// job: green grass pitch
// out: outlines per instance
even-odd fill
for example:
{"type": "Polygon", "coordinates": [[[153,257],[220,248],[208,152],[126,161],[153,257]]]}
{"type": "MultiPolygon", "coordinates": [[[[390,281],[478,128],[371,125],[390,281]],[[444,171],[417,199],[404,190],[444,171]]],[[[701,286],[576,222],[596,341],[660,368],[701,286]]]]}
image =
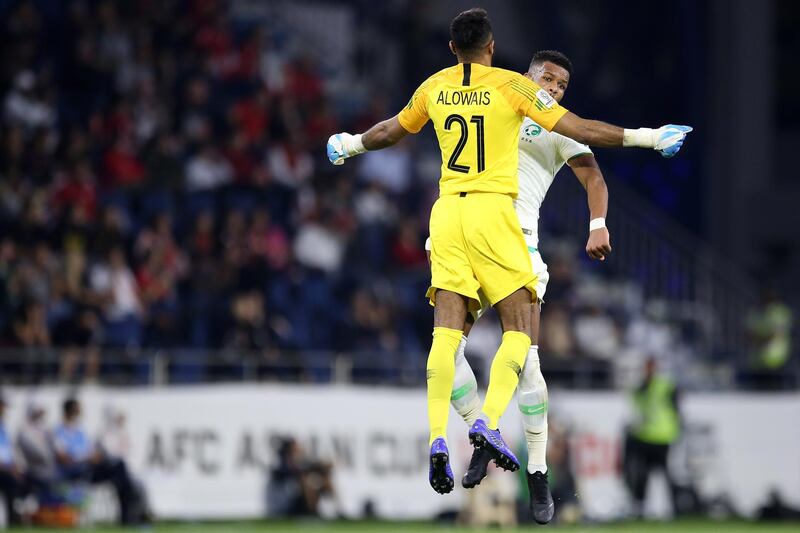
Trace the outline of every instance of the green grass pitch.
{"type": "MultiPolygon", "coordinates": [[[[303,521],[291,521],[237,522],[227,523],[178,523],[158,524],[151,528],[140,529],[139,531],[153,531],[159,533],[305,533],[349,532],[360,533],[424,533],[487,532],[530,531],[539,529],[535,524],[528,524],[515,529],[481,528],[469,528],[450,525],[440,525],[424,522],[337,522],[303,521]]],[[[790,523],[763,523],[738,521],[684,520],[663,523],[645,522],[629,522],[601,525],[563,526],[550,526],[542,531],[554,530],[569,533],[672,533],[709,533],[713,532],[728,533],[792,532],[797,533],[800,529],[800,522],[790,523]]],[[[137,530],[108,527],[93,527],[83,530],[93,533],[107,533],[137,530]]],[[[23,528],[12,531],[31,533],[62,532],[66,531],[37,528],[23,528]]]]}

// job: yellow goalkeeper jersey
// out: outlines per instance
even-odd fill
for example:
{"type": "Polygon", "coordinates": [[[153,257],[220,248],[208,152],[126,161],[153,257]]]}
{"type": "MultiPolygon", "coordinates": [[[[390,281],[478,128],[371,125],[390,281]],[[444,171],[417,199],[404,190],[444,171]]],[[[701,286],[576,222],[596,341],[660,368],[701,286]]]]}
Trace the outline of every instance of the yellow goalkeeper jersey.
{"type": "Polygon", "coordinates": [[[525,115],[549,131],[568,110],[558,105],[548,92],[521,74],[504,69],[469,63],[462,63],[442,70],[429,77],[415,92],[408,104],[397,116],[402,127],[411,133],[417,133],[429,119],[433,121],[442,155],[440,195],[465,192],[490,192],[506,194],[516,197],[518,189],[517,171],[519,129],[525,115]]]}

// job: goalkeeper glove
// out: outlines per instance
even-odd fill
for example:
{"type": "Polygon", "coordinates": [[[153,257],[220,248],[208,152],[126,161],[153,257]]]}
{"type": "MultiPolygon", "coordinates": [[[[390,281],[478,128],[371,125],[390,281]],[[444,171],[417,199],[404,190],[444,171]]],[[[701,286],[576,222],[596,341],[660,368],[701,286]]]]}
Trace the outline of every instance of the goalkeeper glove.
{"type": "Polygon", "coordinates": [[[623,146],[636,146],[655,149],[665,158],[673,157],[681,148],[687,134],[692,131],[692,127],[688,126],[668,124],[657,129],[646,128],[632,129],[625,129],[623,137],[623,146]]]}
{"type": "Polygon", "coordinates": [[[343,133],[335,134],[329,137],[327,144],[327,154],[330,162],[336,165],[342,165],[345,159],[366,152],[361,140],[362,134],[352,135],[343,131],[343,133]]]}

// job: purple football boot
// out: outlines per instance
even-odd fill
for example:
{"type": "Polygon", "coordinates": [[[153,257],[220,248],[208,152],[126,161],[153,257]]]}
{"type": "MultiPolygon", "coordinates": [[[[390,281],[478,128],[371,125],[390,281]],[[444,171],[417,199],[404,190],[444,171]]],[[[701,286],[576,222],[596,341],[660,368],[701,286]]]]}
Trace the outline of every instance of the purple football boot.
{"type": "Polygon", "coordinates": [[[500,430],[493,430],[489,429],[484,420],[479,418],[469,430],[469,440],[475,448],[479,448],[487,450],[491,455],[496,465],[505,470],[514,472],[520,468],[519,462],[511,450],[506,444],[500,434],[500,430]]]}
{"type": "Polygon", "coordinates": [[[444,438],[439,437],[432,443],[430,451],[429,482],[433,489],[440,494],[445,494],[451,492],[454,486],[454,477],[449,462],[449,453],[444,438]]]}

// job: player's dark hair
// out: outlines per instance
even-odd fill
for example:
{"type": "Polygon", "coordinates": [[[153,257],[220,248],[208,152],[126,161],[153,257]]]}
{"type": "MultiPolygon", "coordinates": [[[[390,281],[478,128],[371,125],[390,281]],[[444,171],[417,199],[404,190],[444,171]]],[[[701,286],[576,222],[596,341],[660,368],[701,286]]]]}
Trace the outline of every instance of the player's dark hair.
{"type": "Polygon", "coordinates": [[[551,50],[541,50],[534,54],[529,67],[529,71],[533,69],[535,65],[541,64],[545,62],[551,62],[565,69],[571,76],[573,68],[571,62],[567,56],[559,51],[551,50]]]}
{"type": "Polygon", "coordinates": [[[460,54],[469,55],[478,51],[489,42],[492,32],[491,24],[488,15],[487,11],[481,8],[472,8],[458,14],[452,21],[450,27],[451,39],[454,47],[460,54]]]}

